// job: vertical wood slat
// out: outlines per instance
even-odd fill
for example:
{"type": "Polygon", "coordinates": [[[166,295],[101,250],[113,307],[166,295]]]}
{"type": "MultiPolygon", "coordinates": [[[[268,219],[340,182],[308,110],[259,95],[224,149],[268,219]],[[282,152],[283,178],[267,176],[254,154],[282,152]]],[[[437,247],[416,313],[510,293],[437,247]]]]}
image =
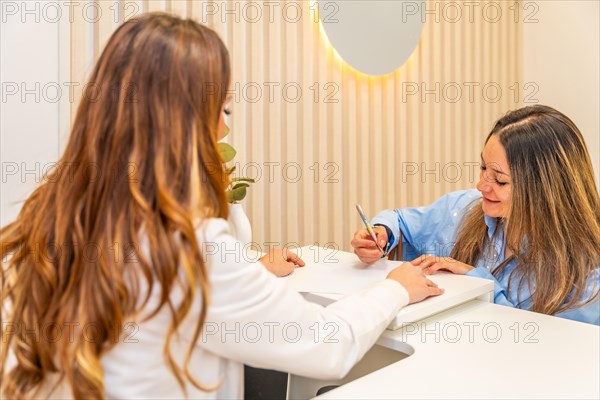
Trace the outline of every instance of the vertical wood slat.
{"type": "MultiPolygon", "coordinates": [[[[317,207],[317,212],[319,216],[319,221],[329,221],[333,220],[333,207],[328,206],[332,200],[331,195],[333,183],[329,181],[328,170],[328,166],[330,162],[336,163],[338,161],[332,158],[332,133],[329,129],[329,123],[332,117],[329,112],[325,99],[320,97],[316,105],[317,112],[316,125],[316,132],[321,132],[320,138],[315,141],[318,157],[319,179],[317,196],[318,200],[317,207]]],[[[317,64],[316,68],[318,75],[317,81],[319,89],[329,82],[328,77],[328,71],[332,68],[337,68],[335,60],[334,51],[331,44],[327,44],[317,57],[317,64]]],[[[326,223],[325,226],[319,226],[318,231],[317,240],[320,245],[324,245],[329,242],[329,238],[333,237],[334,224],[326,223]]]]}
{"type": "MultiPolygon", "coordinates": [[[[280,192],[272,191],[266,176],[265,163],[273,159],[270,155],[265,116],[265,105],[252,101],[258,93],[254,90],[260,90],[267,80],[264,59],[265,48],[264,44],[266,29],[266,24],[254,23],[246,23],[248,35],[245,44],[249,49],[245,60],[238,60],[238,62],[246,63],[249,81],[240,82],[241,102],[249,104],[246,108],[250,123],[244,130],[249,139],[247,142],[250,150],[247,163],[257,163],[261,178],[250,190],[249,212],[253,227],[260,227],[258,232],[255,231],[253,239],[263,246],[266,241],[260,240],[261,235],[273,242],[278,242],[280,238],[269,235],[269,226],[273,217],[270,207],[273,199],[280,201],[280,192]],[[249,90],[244,90],[245,85],[256,85],[259,89],[249,90]]],[[[229,15],[226,22],[235,21],[229,15]]],[[[240,8],[240,2],[235,6],[240,8]]],[[[276,58],[279,54],[273,54],[276,58]]]]}
{"type": "MultiPolygon", "coordinates": [[[[193,18],[212,27],[220,34],[231,52],[233,113],[228,122],[233,133],[226,139],[238,149],[237,161],[239,173],[255,174],[260,171],[261,180],[250,187],[244,205],[253,225],[254,240],[264,249],[266,242],[313,244],[336,243],[339,248],[348,250],[352,232],[361,225],[354,209],[354,203],[361,203],[370,217],[382,208],[425,205],[449,190],[474,187],[478,173],[469,162],[477,162],[483,141],[494,121],[506,111],[521,106],[523,97],[521,42],[522,21],[515,22],[512,7],[522,7],[522,3],[499,2],[503,18],[496,23],[484,19],[481,6],[475,7],[472,22],[466,9],[462,9],[462,19],[451,21],[442,11],[444,7],[462,5],[448,0],[428,0],[426,19],[421,41],[406,64],[386,77],[368,77],[354,70],[339,58],[315,20],[315,6],[312,2],[289,0],[267,7],[261,2],[252,3],[261,8],[262,16],[249,21],[244,1],[214,2],[216,12],[203,16],[207,6],[192,0],[137,0],[138,11],[165,11],[193,18]],[[486,101],[483,85],[495,82],[501,87],[502,96],[498,102],[486,101]],[[295,104],[283,97],[283,86],[289,83],[301,88],[301,99],[295,104]],[[293,3],[301,7],[301,20],[292,22],[284,18],[284,9],[293,3]],[[297,162],[303,177],[292,183],[283,168],[297,162]],[[459,181],[445,180],[444,167],[454,162],[460,173],[459,181]],[[450,102],[443,87],[449,83],[461,89],[459,101],[450,102]],[[260,101],[249,102],[248,84],[258,86],[263,92],[260,101]],[[269,98],[267,82],[275,83],[273,99],[269,98]],[[328,103],[324,98],[338,90],[330,99],[338,103],[328,103]],[[514,90],[519,90],[516,104],[514,90]]],[[[89,53],[97,57],[110,34],[132,11],[132,0],[96,1],[106,16],[89,27],[78,9],[71,27],[71,81],[82,83],[75,90],[75,99],[79,99],[90,68],[89,53]]],[[[75,114],[77,101],[71,104],[71,120],[75,114]]]]}
{"type": "Polygon", "coordinates": [[[427,187],[421,184],[427,177],[426,171],[429,167],[430,163],[429,159],[424,158],[424,147],[425,147],[432,128],[432,120],[436,118],[434,104],[436,94],[435,89],[433,92],[434,100],[430,100],[432,96],[428,91],[433,90],[431,86],[436,84],[432,77],[434,73],[432,66],[434,61],[432,57],[436,41],[435,32],[435,28],[440,22],[427,23],[424,28],[424,41],[423,50],[419,59],[419,70],[420,80],[415,82],[418,84],[418,95],[410,99],[418,105],[419,125],[415,131],[408,133],[415,138],[414,143],[412,160],[417,166],[417,174],[414,179],[411,179],[411,193],[414,193],[411,203],[416,204],[423,204],[425,198],[424,194],[427,190],[427,187]],[[421,131],[421,134],[414,134],[421,131]],[[418,96],[418,102],[415,100],[418,96]]]}
{"type": "Polygon", "coordinates": [[[381,155],[381,159],[382,165],[386,165],[390,168],[384,168],[376,172],[382,175],[383,179],[382,187],[386,189],[381,191],[381,209],[393,207],[396,200],[395,197],[394,182],[396,182],[396,167],[398,160],[395,153],[397,132],[395,128],[396,120],[401,117],[403,111],[401,107],[394,107],[395,93],[394,88],[398,77],[392,76],[385,81],[382,97],[382,106],[381,110],[383,122],[383,129],[381,155]]]}
{"type": "MultiPolygon", "coordinates": [[[[447,83],[456,82],[452,72],[452,53],[451,44],[454,39],[455,24],[444,24],[442,27],[442,37],[440,42],[443,51],[442,58],[446,60],[441,69],[442,97],[444,103],[442,117],[440,126],[438,127],[437,136],[443,138],[440,151],[440,181],[444,182],[448,188],[454,188],[446,172],[449,162],[451,158],[452,142],[448,136],[443,134],[447,130],[452,130],[454,121],[453,102],[452,94],[448,89],[447,83]]],[[[438,191],[439,186],[435,186],[434,195],[436,198],[442,194],[438,191]]],[[[444,3],[446,5],[450,3],[446,0],[444,3]]]]}
{"type": "Polygon", "coordinates": [[[265,28],[264,37],[258,38],[254,41],[263,43],[263,49],[261,61],[263,77],[255,82],[263,92],[260,107],[265,119],[264,126],[264,141],[257,141],[266,151],[262,159],[264,195],[270,200],[275,198],[279,201],[270,201],[266,204],[264,217],[266,234],[278,243],[282,235],[281,212],[283,203],[285,204],[288,196],[284,194],[285,184],[284,170],[285,166],[285,156],[284,151],[285,141],[283,137],[293,134],[294,127],[287,128],[288,120],[286,100],[283,96],[284,91],[282,83],[284,79],[282,71],[286,69],[286,54],[282,54],[281,49],[287,46],[284,27],[280,20],[270,24],[255,24],[265,28]]]}
{"type": "Polygon", "coordinates": [[[162,11],[166,11],[166,5],[165,0],[146,0],[147,8],[148,12],[162,11]]]}
{"type": "Polygon", "coordinates": [[[97,59],[105,46],[108,39],[118,25],[119,21],[119,1],[95,1],[96,5],[101,11],[102,16],[95,25],[95,38],[94,36],[95,47],[94,51],[95,59],[97,59]]]}
{"type": "MultiPolygon", "coordinates": [[[[384,79],[369,78],[369,106],[368,113],[373,118],[369,118],[370,122],[369,133],[369,160],[380,160],[384,148],[382,138],[384,135],[382,120],[382,87],[384,79]]],[[[375,190],[383,186],[383,171],[372,169],[367,167],[369,174],[369,178],[373,185],[373,189],[370,193],[370,199],[372,214],[382,208],[381,191],[377,192],[375,190]]]]}
{"type": "MultiPolygon", "coordinates": [[[[285,104],[285,118],[275,117],[279,122],[280,130],[273,132],[277,135],[281,135],[282,141],[283,168],[282,175],[286,177],[283,187],[281,204],[278,217],[280,221],[287,218],[289,210],[298,210],[302,205],[299,188],[307,178],[302,173],[303,169],[299,144],[302,132],[299,128],[299,115],[301,111],[299,104],[304,96],[311,96],[305,85],[300,84],[300,70],[299,63],[293,61],[301,59],[300,37],[301,29],[300,23],[291,23],[282,25],[285,30],[284,41],[281,45],[281,50],[292,47],[293,51],[287,52],[281,51],[282,64],[280,66],[282,74],[284,80],[293,82],[302,88],[300,101],[296,102],[292,101],[285,104]],[[283,67],[289,64],[289,68],[283,67]],[[300,165],[299,170],[295,166],[300,165]],[[300,178],[296,175],[300,172],[300,178]]],[[[281,237],[286,237],[288,242],[300,244],[300,239],[298,223],[281,224],[274,221],[275,225],[280,225],[283,229],[281,237]]]]}
{"type": "MultiPolygon", "coordinates": [[[[332,210],[325,205],[327,202],[327,185],[324,181],[325,177],[324,169],[325,163],[333,161],[327,157],[329,142],[329,132],[327,132],[327,112],[323,108],[322,98],[318,101],[313,103],[313,133],[321,132],[321,135],[313,141],[313,150],[316,156],[315,164],[317,180],[315,188],[314,197],[315,202],[313,212],[317,217],[316,221],[330,221],[329,214],[332,210]]],[[[332,53],[330,44],[316,38],[315,41],[315,47],[318,51],[314,55],[314,67],[315,73],[314,80],[320,87],[326,80],[326,72],[328,65],[327,61],[334,62],[330,57],[332,53]]],[[[312,221],[313,225],[315,225],[316,235],[313,239],[314,242],[322,245],[327,242],[331,228],[328,223],[322,224],[323,223],[316,224],[312,221]]]]}
{"type": "Polygon", "coordinates": [[[170,12],[177,15],[184,17],[187,17],[187,1],[185,0],[170,0],[170,12]]]}
{"type": "MultiPolygon", "coordinates": [[[[317,240],[317,232],[319,228],[319,224],[315,223],[316,194],[317,192],[313,177],[315,171],[310,168],[314,166],[318,156],[314,151],[316,138],[314,132],[316,132],[314,122],[316,118],[313,101],[302,101],[303,107],[302,112],[304,116],[303,121],[303,166],[308,177],[310,177],[302,187],[303,191],[303,206],[300,211],[300,219],[296,222],[302,225],[302,234],[301,238],[304,242],[312,243],[317,240]]],[[[302,52],[302,56],[303,72],[301,80],[306,83],[312,84],[317,81],[314,68],[315,50],[319,43],[320,33],[318,26],[312,23],[313,19],[302,19],[303,38],[304,37],[302,52]]],[[[288,210],[288,215],[294,211],[288,210]]],[[[314,17],[315,13],[311,13],[310,15],[314,17]]]]}
{"type": "Polygon", "coordinates": [[[71,122],[72,124],[76,115],[77,108],[83,92],[83,84],[88,78],[85,74],[88,67],[86,56],[88,51],[88,43],[86,42],[87,32],[87,25],[78,7],[79,3],[69,3],[69,14],[73,16],[70,28],[70,33],[71,43],[70,50],[71,54],[70,59],[70,68],[71,78],[70,82],[82,84],[78,85],[74,85],[73,95],[73,101],[71,104],[71,122]]]}

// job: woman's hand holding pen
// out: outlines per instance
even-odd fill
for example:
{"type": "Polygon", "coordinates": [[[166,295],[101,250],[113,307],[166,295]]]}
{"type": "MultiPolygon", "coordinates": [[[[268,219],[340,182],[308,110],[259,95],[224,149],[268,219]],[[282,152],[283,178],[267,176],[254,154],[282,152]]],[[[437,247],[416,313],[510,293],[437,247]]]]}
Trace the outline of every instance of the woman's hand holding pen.
{"type": "Polygon", "coordinates": [[[296,254],[284,248],[277,248],[270,251],[259,260],[270,272],[279,277],[286,276],[292,273],[296,266],[304,267],[305,262],[296,254]]]}
{"type": "Polygon", "coordinates": [[[376,245],[367,229],[360,229],[356,231],[351,242],[355,254],[359,257],[360,261],[367,264],[371,264],[380,259],[383,255],[377,247],[377,243],[382,249],[386,246],[388,239],[386,229],[382,226],[375,226],[373,229],[376,235],[377,241],[376,245]]]}

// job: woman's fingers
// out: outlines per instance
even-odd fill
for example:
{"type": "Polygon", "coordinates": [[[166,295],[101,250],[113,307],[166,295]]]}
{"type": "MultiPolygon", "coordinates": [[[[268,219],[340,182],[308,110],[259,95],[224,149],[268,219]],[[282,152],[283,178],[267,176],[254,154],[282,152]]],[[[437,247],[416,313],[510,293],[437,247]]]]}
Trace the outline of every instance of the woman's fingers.
{"type": "Polygon", "coordinates": [[[435,296],[440,295],[444,293],[444,290],[438,287],[428,286],[428,292],[429,296],[435,296]]]}
{"type": "Polygon", "coordinates": [[[440,270],[446,270],[456,274],[465,274],[474,268],[474,267],[461,262],[449,257],[441,257],[425,254],[410,262],[420,267],[428,276],[436,273],[440,270]]]}
{"type": "Polygon", "coordinates": [[[275,271],[275,275],[279,277],[282,277],[287,276],[294,272],[295,266],[295,264],[290,262],[286,262],[279,268],[275,271]]]}
{"type": "Polygon", "coordinates": [[[351,242],[354,252],[359,258],[362,263],[370,264],[378,260],[381,256],[381,252],[380,252],[368,231],[364,229],[358,229],[355,233],[353,238],[351,242]]]}
{"type": "Polygon", "coordinates": [[[426,278],[426,283],[428,287],[429,295],[429,296],[433,296],[440,295],[444,293],[444,290],[438,287],[438,285],[434,282],[426,278]]]}
{"type": "Polygon", "coordinates": [[[441,258],[432,255],[428,255],[427,254],[423,255],[410,262],[414,265],[421,267],[422,269],[426,269],[429,268],[437,262],[441,258]]]}
{"type": "MultiPolygon", "coordinates": [[[[377,248],[377,243],[373,239],[370,233],[365,229],[358,229],[355,233],[351,242],[352,247],[356,249],[362,248],[375,249],[377,248]]],[[[375,227],[375,232],[377,240],[380,246],[384,247],[387,242],[387,234],[384,227],[379,226],[375,227]]]]}
{"type": "Polygon", "coordinates": [[[357,230],[351,242],[352,247],[356,249],[361,248],[376,248],[376,244],[367,230],[357,230]]]}
{"type": "Polygon", "coordinates": [[[354,253],[358,256],[361,262],[368,264],[370,264],[376,261],[381,257],[381,253],[376,249],[372,250],[368,250],[363,248],[364,249],[354,249],[354,253]]]}
{"type": "Polygon", "coordinates": [[[440,257],[432,255],[424,254],[412,261],[411,263],[420,267],[427,275],[431,275],[442,269],[447,270],[454,272],[452,263],[447,260],[453,260],[449,258],[440,257]]]}
{"type": "Polygon", "coordinates": [[[386,229],[382,226],[377,226],[373,228],[376,234],[377,242],[381,248],[385,247],[388,241],[388,238],[386,229]]]}
{"type": "Polygon", "coordinates": [[[367,248],[371,249],[372,248],[376,248],[376,244],[370,237],[367,239],[361,239],[363,238],[357,239],[353,239],[351,242],[352,247],[356,249],[363,248],[367,248]]]}
{"type": "Polygon", "coordinates": [[[438,287],[438,285],[434,282],[428,279],[426,279],[426,282],[428,286],[434,287],[438,287]]]}
{"type": "Polygon", "coordinates": [[[287,251],[287,253],[286,257],[287,261],[293,263],[294,265],[303,266],[305,265],[305,262],[295,253],[291,251],[287,251]]]}
{"type": "Polygon", "coordinates": [[[447,269],[445,265],[442,263],[441,263],[437,262],[439,263],[434,263],[430,265],[427,269],[424,270],[425,274],[430,275],[434,274],[440,270],[441,269],[447,269]]]}

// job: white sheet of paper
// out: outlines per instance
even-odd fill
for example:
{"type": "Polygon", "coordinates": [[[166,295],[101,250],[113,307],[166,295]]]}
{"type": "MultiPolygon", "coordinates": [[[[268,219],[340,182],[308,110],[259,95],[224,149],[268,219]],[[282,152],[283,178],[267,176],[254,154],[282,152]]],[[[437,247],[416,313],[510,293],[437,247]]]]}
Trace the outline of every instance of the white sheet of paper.
{"type": "Polygon", "coordinates": [[[368,266],[360,262],[356,254],[344,252],[339,250],[313,246],[307,246],[297,249],[290,249],[298,254],[305,262],[306,266],[296,268],[293,274],[283,278],[290,287],[299,292],[311,292],[345,294],[355,293],[370,284],[385,279],[390,271],[401,264],[401,262],[382,259],[373,264],[368,266]]]}
{"type": "MultiPolygon", "coordinates": [[[[282,278],[292,289],[305,294],[310,300],[323,305],[327,305],[345,295],[359,292],[365,287],[375,282],[383,280],[392,269],[399,266],[401,262],[382,259],[373,264],[368,266],[361,263],[355,254],[332,249],[313,246],[307,246],[293,250],[305,261],[306,267],[297,267],[292,275],[282,278]]],[[[443,271],[428,277],[446,291],[441,295],[428,298],[421,302],[409,305],[403,308],[389,325],[388,329],[397,329],[407,323],[417,321],[465,302],[477,298],[492,302],[494,285],[493,281],[479,278],[453,274],[443,271]]]]}

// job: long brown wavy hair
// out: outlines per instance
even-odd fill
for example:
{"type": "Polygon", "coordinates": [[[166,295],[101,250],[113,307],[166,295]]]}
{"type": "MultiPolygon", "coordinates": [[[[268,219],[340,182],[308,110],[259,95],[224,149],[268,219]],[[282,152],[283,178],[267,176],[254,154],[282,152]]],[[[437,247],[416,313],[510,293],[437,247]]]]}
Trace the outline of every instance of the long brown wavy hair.
{"type": "Polygon", "coordinates": [[[164,347],[165,360],[182,386],[186,378],[199,388],[205,388],[189,374],[188,365],[191,351],[201,331],[210,294],[206,268],[195,235],[194,218],[227,217],[228,207],[225,192],[227,179],[217,147],[219,120],[230,78],[229,53],[215,32],[195,22],[164,14],[147,14],[128,21],[118,28],[109,40],[90,77],[93,94],[84,95],[79,105],[68,144],[56,168],[25,202],[16,221],[0,229],[2,268],[2,308],[12,310],[2,317],[2,393],[7,398],[35,397],[49,373],[55,373],[68,381],[76,398],[96,398],[105,396],[100,357],[118,342],[124,320],[142,311],[156,283],[161,287],[160,305],[151,312],[150,319],[161,307],[169,307],[173,316],[164,347]],[[190,309],[192,301],[202,301],[203,308],[184,365],[176,365],[170,353],[170,339],[190,309]],[[63,327],[78,326],[73,337],[45,341],[49,327],[63,327]],[[174,285],[181,286],[184,297],[181,303],[173,304],[169,296],[174,285]],[[80,328],[92,323],[96,330],[95,341],[83,337],[80,328]],[[17,363],[9,372],[5,368],[9,348],[14,353],[17,363]],[[142,296],[139,283],[145,280],[149,288],[142,296]],[[139,247],[141,233],[147,243],[146,250],[139,247]],[[195,176],[199,184],[191,184],[195,176]]]}
{"type": "MultiPolygon", "coordinates": [[[[587,287],[587,280],[593,277],[594,270],[600,266],[600,198],[595,182],[592,164],[583,137],[578,129],[570,119],[556,110],[547,106],[537,105],[526,107],[510,112],[497,121],[486,142],[495,135],[506,151],[512,182],[512,199],[507,216],[498,221],[505,229],[506,248],[511,256],[494,268],[493,275],[499,276],[510,261],[517,259],[517,264],[510,278],[516,277],[519,291],[524,283],[528,284],[532,293],[532,310],[540,313],[553,314],[583,305],[598,298],[599,287],[593,288],[590,298],[581,298],[587,287]]],[[[451,253],[452,258],[474,266],[481,257],[486,257],[486,247],[490,244],[480,200],[467,214],[459,230],[456,243],[451,253]]]]}

